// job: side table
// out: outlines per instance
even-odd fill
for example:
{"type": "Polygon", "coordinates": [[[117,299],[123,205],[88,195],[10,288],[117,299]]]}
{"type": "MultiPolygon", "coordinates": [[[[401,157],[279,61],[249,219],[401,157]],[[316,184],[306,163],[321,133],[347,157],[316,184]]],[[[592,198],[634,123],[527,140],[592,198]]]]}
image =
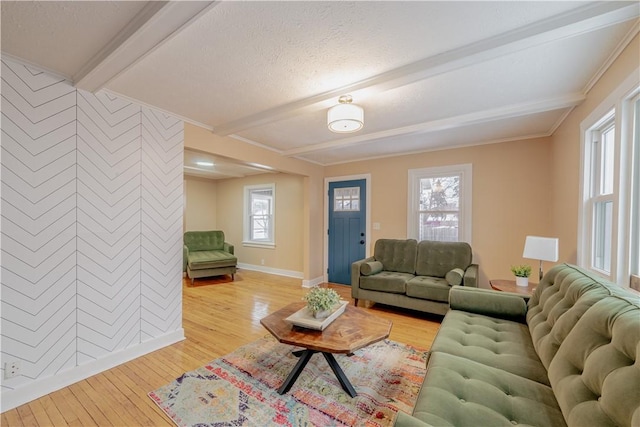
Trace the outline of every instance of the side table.
{"type": "Polygon", "coordinates": [[[490,285],[492,289],[499,291],[512,292],[524,295],[531,297],[538,284],[529,282],[528,287],[521,286],[517,286],[515,280],[509,280],[495,279],[490,281],[490,285]]]}

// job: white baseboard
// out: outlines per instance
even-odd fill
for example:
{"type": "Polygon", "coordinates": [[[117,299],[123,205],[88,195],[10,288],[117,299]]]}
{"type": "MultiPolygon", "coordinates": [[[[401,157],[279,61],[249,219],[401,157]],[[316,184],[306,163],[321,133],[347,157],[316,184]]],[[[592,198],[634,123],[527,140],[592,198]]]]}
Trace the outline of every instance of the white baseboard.
{"type": "Polygon", "coordinates": [[[289,277],[300,279],[303,279],[304,275],[302,272],[280,269],[273,268],[260,265],[254,265],[241,263],[237,263],[238,268],[243,269],[262,272],[272,274],[289,277]]]}
{"type": "Polygon", "coordinates": [[[50,377],[35,380],[28,384],[12,390],[3,391],[0,397],[0,412],[6,411],[87,378],[144,355],[185,339],[184,330],[180,329],[137,345],[108,355],[96,360],[73,368],[50,377]]]}
{"type": "Polygon", "coordinates": [[[314,279],[308,280],[303,280],[302,285],[302,287],[306,288],[310,288],[316,286],[327,281],[321,276],[314,279]]]}

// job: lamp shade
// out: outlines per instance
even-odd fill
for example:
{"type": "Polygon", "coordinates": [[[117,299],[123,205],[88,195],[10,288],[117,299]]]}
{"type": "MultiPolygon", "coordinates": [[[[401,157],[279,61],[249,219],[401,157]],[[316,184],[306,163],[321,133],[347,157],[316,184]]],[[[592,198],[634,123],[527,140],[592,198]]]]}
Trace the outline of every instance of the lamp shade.
{"type": "Polygon", "coordinates": [[[534,259],[555,262],[558,260],[558,238],[553,238],[534,236],[526,236],[525,246],[523,253],[523,258],[534,259]]]}
{"type": "Polygon", "coordinates": [[[340,104],[334,106],[329,109],[327,115],[328,128],[333,132],[340,133],[348,133],[357,131],[363,128],[364,122],[364,112],[362,107],[351,103],[351,97],[340,97],[340,104]]]}

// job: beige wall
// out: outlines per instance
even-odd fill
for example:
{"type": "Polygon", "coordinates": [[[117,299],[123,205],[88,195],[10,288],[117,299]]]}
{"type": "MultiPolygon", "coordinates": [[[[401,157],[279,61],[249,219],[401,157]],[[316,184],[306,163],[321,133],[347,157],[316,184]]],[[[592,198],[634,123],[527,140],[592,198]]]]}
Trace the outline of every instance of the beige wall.
{"type": "MultiPolygon", "coordinates": [[[[243,161],[267,166],[278,171],[303,177],[303,222],[302,229],[297,231],[302,235],[303,245],[301,252],[303,259],[303,272],[305,280],[315,280],[323,277],[323,211],[321,207],[323,203],[323,191],[324,167],[297,159],[281,156],[275,152],[228,137],[222,137],[215,135],[210,131],[190,124],[185,123],[185,148],[208,152],[243,161]]],[[[218,217],[218,226],[221,227],[220,221],[218,217]]]]}
{"type": "Polygon", "coordinates": [[[296,175],[277,173],[279,174],[264,174],[243,178],[223,180],[218,181],[218,225],[225,233],[226,240],[235,245],[235,250],[239,263],[261,266],[270,269],[286,270],[290,272],[303,272],[303,238],[304,192],[304,178],[296,175]],[[275,203],[275,248],[266,248],[246,247],[242,245],[243,235],[243,229],[244,187],[248,185],[265,184],[275,183],[276,198],[275,203]]]}
{"type": "Polygon", "coordinates": [[[326,168],[326,176],[338,176],[362,173],[371,173],[371,222],[380,222],[380,230],[372,230],[371,246],[378,238],[406,238],[407,224],[408,169],[471,163],[473,168],[472,246],[474,251],[474,261],[480,264],[481,284],[487,288],[489,278],[511,278],[510,265],[526,261],[521,257],[526,234],[546,234],[551,228],[550,210],[543,206],[550,201],[551,180],[545,170],[549,154],[550,142],[547,138],[438,151],[331,166],[326,168]]]}
{"type": "Polygon", "coordinates": [[[587,95],[587,99],[568,116],[552,137],[550,171],[553,177],[554,188],[552,208],[553,226],[553,233],[560,238],[560,260],[575,263],[577,258],[579,193],[580,183],[580,146],[581,142],[580,127],[581,122],[599,106],[611,92],[615,90],[632,72],[638,76],[637,69],[640,65],[640,43],[638,35],[634,39],[616,60],[590,91],[587,95]]]}
{"type": "Polygon", "coordinates": [[[217,229],[216,221],[217,197],[217,186],[216,181],[208,179],[195,177],[185,176],[184,184],[185,200],[184,207],[184,231],[190,231],[213,230],[217,229]]]}

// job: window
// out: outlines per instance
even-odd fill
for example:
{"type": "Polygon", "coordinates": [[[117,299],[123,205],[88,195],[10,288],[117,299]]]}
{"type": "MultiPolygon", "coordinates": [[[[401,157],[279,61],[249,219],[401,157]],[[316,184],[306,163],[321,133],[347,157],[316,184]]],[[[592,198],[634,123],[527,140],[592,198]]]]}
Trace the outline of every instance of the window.
{"type": "Polygon", "coordinates": [[[360,211],[360,187],[350,187],[346,188],[334,188],[334,212],[345,211],[353,211],[357,212],[360,211]]]}
{"type": "Polygon", "coordinates": [[[244,191],[244,239],[243,244],[247,245],[266,246],[274,247],[275,243],[274,233],[275,211],[275,184],[267,184],[263,185],[245,186],[244,191]]]}
{"type": "Polygon", "coordinates": [[[635,97],[633,104],[633,146],[631,158],[633,159],[632,163],[631,200],[631,221],[630,262],[631,284],[634,289],[640,291],[640,95],[635,97]]]}
{"type": "Polygon", "coordinates": [[[471,242],[471,195],[472,169],[470,164],[452,166],[409,170],[408,221],[407,236],[419,240],[454,241],[462,241],[471,242]]]}
{"type": "Polygon", "coordinates": [[[605,116],[596,126],[589,131],[591,164],[589,173],[590,187],[590,192],[586,208],[591,221],[591,245],[592,249],[590,263],[592,268],[610,276],[611,270],[612,246],[614,222],[613,216],[614,212],[614,169],[615,147],[615,116],[613,111],[605,116]]]}
{"type": "Polygon", "coordinates": [[[637,276],[640,262],[639,233],[640,220],[639,189],[639,134],[640,107],[638,82],[635,76],[629,78],[604,101],[582,124],[582,173],[581,190],[582,198],[579,215],[578,264],[626,287],[630,285],[633,275],[637,276]]]}

